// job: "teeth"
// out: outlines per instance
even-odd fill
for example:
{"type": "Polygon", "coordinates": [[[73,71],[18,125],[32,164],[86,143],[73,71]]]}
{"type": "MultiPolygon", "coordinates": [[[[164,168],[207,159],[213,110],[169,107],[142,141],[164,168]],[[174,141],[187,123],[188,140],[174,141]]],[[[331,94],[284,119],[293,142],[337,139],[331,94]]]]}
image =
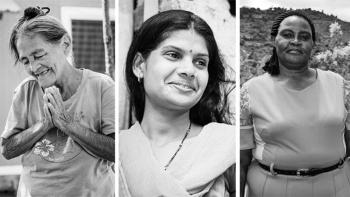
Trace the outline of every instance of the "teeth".
{"type": "Polygon", "coordinates": [[[39,76],[37,77],[42,76],[49,72],[49,68],[48,70],[46,70],[42,72],[37,74],[36,76],[39,76]]]}
{"type": "Polygon", "coordinates": [[[179,86],[183,88],[193,90],[193,88],[189,86],[190,85],[176,83],[176,84],[173,85],[179,86]]]}

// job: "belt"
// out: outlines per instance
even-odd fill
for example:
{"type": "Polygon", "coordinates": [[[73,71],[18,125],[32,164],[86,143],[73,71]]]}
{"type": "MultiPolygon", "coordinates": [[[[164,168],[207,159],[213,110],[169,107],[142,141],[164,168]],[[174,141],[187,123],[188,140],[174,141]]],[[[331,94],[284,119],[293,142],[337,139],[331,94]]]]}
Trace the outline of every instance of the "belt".
{"type": "Polygon", "coordinates": [[[336,164],[328,167],[322,168],[309,168],[294,170],[286,170],[273,168],[273,164],[272,164],[269,166],[263,164],[259,162],[259,166],[263,169],[267,171],[271,172],[271,174],[275,175],[279,174],[283,175],[298,176],[315,176],[322,173],[328,172],[334,170],[338,168],[341,168],[344,163],[344,159],[342,159],[336,164]]]}

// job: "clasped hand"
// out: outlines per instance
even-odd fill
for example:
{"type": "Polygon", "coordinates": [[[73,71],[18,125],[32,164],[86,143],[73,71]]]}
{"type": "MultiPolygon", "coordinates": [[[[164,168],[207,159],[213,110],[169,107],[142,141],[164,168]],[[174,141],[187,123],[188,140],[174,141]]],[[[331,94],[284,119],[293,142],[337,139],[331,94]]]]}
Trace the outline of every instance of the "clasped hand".
{"type": "Polygon", "coordinates": [[[73,122],[73,120],[66,110],[63,103],[63,100],[58,88],[54,86],[51,87],[47,88],[46,87],[45,92],[43,97],[44,101],[44,111],[46,125],[48,129],[52,128],[54,126],[64,132],[67,129],[65,129],[68,124],[73,122]]]}

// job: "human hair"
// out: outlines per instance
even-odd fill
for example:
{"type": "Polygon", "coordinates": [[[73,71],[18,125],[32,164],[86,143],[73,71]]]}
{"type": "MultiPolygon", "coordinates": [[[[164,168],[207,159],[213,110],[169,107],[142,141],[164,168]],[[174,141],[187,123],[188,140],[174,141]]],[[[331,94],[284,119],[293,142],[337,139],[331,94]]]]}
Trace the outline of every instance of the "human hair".
{"type": "MultiPolygon", "coordinates": [[[[309,17],[303,13],[299,11],[294,10],[292,11],[288,11],[283,13],[276,17],[272,25],[270,34],[272,39],[275,39],[278,33],[278,30],[282,21],[286,18],[290,16],[297,16],[302,18],[306,20],[310,26],[312,34],[312,39],[315,43],[316,37],[315,28],[313,23],[309,17]]],[[[272,75],[279,75],[280,71],[279,70],[279,63],[276,49],[277,48],[273,47],[272,54],[270,58],[265,64],[263,68],[265,71],[272,75]]]]}
{"type": "MultiPolygon", "coordinates": [[[[18,39],[20,35],[25,35],[30,36],[41,35],[47,42],[54,43],[58,43],[64,35],[68,34],[66,30],[60,22],[55,18],[47,15],[51,10],[47,7],[39,8],[41,7],[29,7],[24,10],[24,14],[18,21],[13,28],[10,38],[9,46],[11,51],[15,58],[15,65],[19,59],[19,55],[18,50],[16,45],[18,39]]],[[[70,35],[68,37],[71,43],[70,35]]]]}
{"type": "Polygon", "coordinates": [[[217,122],[228,122],[225,120],[226,100],[226,96],[222,94],[221,82],[225,82],[225,68],[219,54],[219,50],[212,31],[208,24],[202,19],[189,11],[179,10],[169,10],[157,14],[145,21],[135,35],[128,52],[127,56],[125,73],[128,89],[130,94],[131,104],[135,113],[136,119],[141,122],[142,121],[145,105],[145,92],[143,82],[139,82],[133,71],[133,65],[134,59],[137,53],[141,54],[143,58],[147,59],[148,55],[159,46],[160,43],[169,37],[172,32],[179,30],[187,30],[192,29],[197,33],[204,38],[209,54],[208,70],[209,76],[207,86],[199,102],[194,105],[190,110],[190,118],[191,122],[201,125],[204,125],[214,121],[217,122]]]}

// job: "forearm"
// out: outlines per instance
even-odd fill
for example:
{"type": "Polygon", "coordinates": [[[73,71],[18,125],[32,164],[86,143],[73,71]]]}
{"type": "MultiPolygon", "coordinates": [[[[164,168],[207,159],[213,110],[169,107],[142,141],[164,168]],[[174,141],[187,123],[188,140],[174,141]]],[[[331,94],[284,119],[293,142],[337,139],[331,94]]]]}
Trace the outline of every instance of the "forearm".
{"type": "Polygon", "coordinates": [[[114,162],[115,160],[115,142],[114,138],[98,133],[95,132],[90,129],[86,128],[75,122],[71,123],[68,123],[62,130],[68,135],[75,141],[92,153],[97,156],[103,159],[105,159],[114,162]]]}
{"type": "Polygon", "coordinates": [[[246,181],[248,169],[252,159],[252,154],[251,149],[247,150],[241,150],[240,153],[240,188],[240,196],[243,197],[244,197],[244,193],[246,181]]]}
{"type": "Polygon", "coordinates": [[[30,149],[34,144],[36,142],[47,132],[47,128],[45,128],[45,126],[43,122],[39,122],[37,123],[31,127],[7,138],[1,138],[1,152],[3,156],[7,159],[11,159],[16,157],[24,153],[30,149]]]}

